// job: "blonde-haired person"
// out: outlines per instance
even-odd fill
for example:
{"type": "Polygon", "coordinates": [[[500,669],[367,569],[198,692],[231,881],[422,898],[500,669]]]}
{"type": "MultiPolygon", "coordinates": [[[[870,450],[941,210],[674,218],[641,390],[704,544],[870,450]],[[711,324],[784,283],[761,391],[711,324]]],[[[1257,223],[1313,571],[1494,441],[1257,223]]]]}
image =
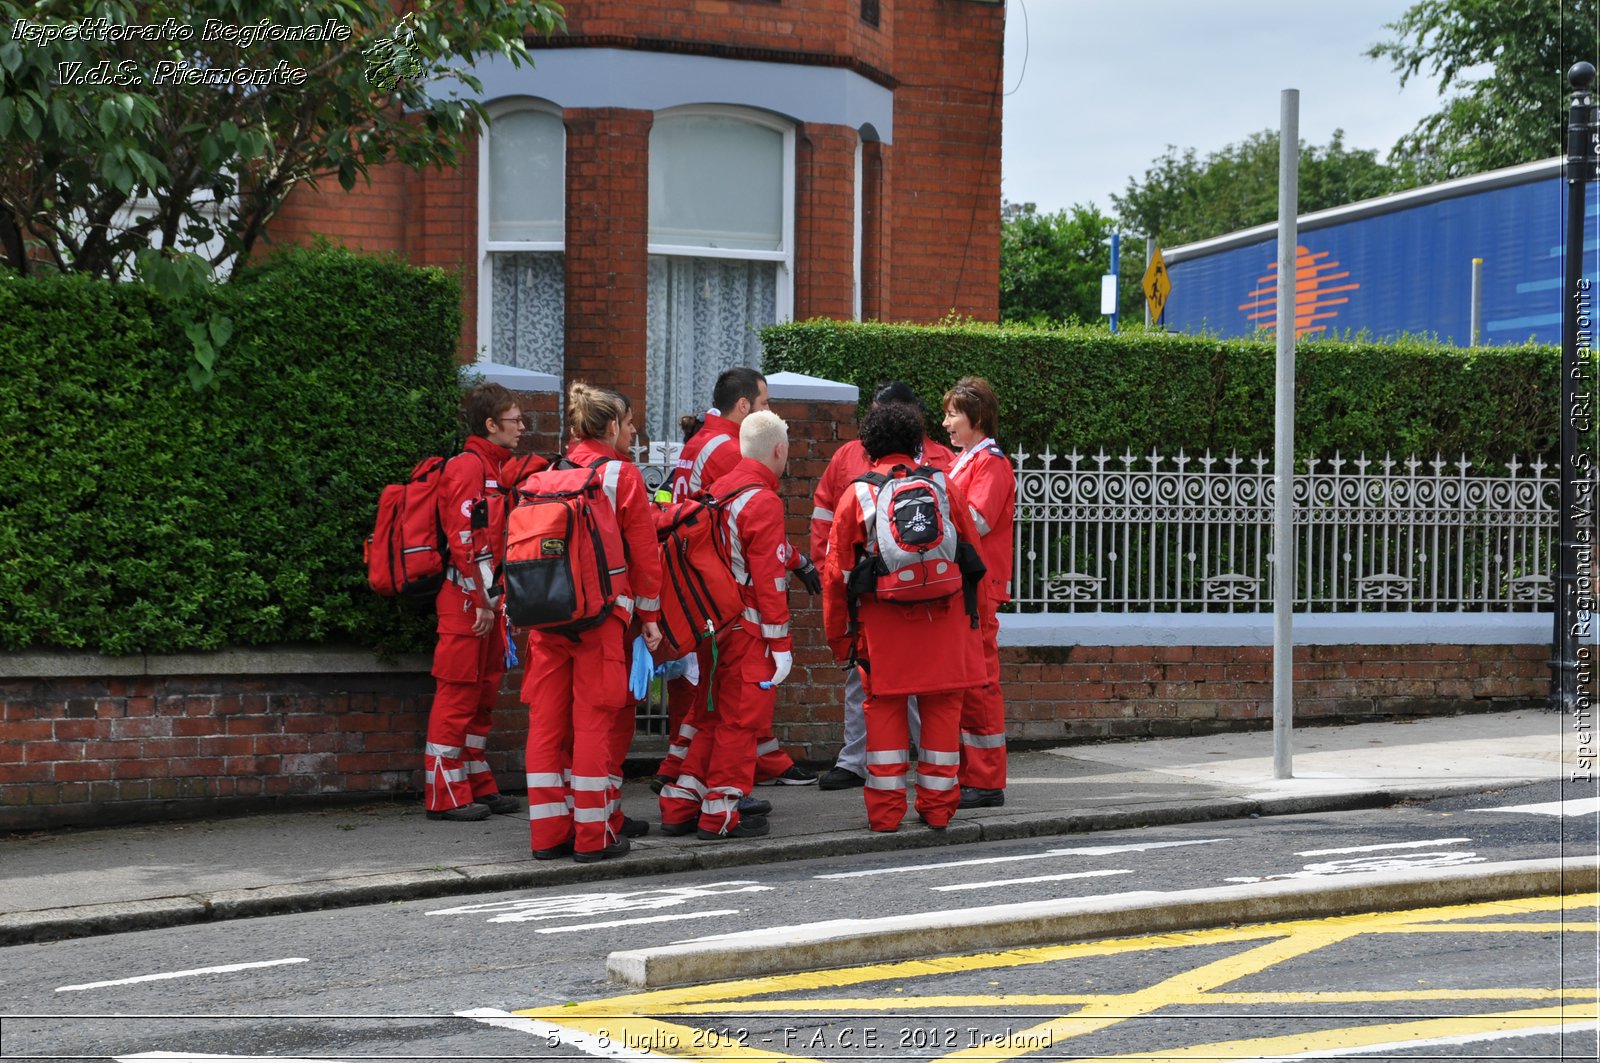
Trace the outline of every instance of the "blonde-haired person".
{"type": "Polygon", "coordinates": [[[535,630],[529,632],[526,668],[521,693],[530,713],[526,757],[531,846],[534,858],[544,860],[570,855],[583,864],[626,854],[630,846],[620,805],[621,777],[615,772],[617,735],[632,724],[625,639],[629,622],[636,610],[647,644],[653,649],[661,639],[658,623],[661,574],[654,521],[643,476],[622,451],[633,439],[632,411],[626,399],[615,392],[574,381],[568,389],[567,420],[572,435],[566,458],[576,465],[600,469],[605,496],[614,511],[625,549],[626,572],[621,576],[617,606],[607,621],[573,636],[535,630]]]}
{"type": "Polygon", "coordinates": [[[977,544],[986,568],[988,609],[982,614],[981,631],[988,674],[986,684],[966,690],[961,715],[960,809],[1003,806],[1007,775],[1004,707],[999,670],[997,606],[1009,601],[1014,549],[1013,537],[1016,485],[1014,466],[995,442],[1000,405],[991,384],[979,376],[962,377],[943,397],[944,426],[958,452],[949,474],[951,481],[963,491],[980,538],[977,544]]]}
{"type": "Polygon", "coordinates": [[[813,593],[821,587],[814,568],[785,541],[785,506],[777,491],[788,457],[788,425],[768,410],[747,415],[738,429],[741,460],[709,486],[710,493],[726,502],[730,555],[745,607],[739,621],[720,637],[716,666],[710,677],[713,712],[698,700],[691,709],[688,747],[676,778],[662,787],[660,798],[663,834],[680,835],[694,831],[703,840],[750,838],[768,834],[767,802],[741,805],[755,783],[758,737],[770,733],[777,688],[791,672],[792,652],[787,595],[788,573],[795,569],[813,593]]]}

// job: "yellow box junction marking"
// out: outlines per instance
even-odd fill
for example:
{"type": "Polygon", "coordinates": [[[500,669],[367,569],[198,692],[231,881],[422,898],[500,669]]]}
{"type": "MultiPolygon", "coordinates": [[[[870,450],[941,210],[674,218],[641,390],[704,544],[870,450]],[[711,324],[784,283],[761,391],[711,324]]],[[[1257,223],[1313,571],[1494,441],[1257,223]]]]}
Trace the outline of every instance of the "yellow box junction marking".
{"type": "Polygon", "coordinates": [[[1010,1032],[1005,1038],[931,1057],[949,1061],[1003,1061],[1031,1054],[1174,1006],[1234,1007],[1434,1001],[1559,1001],[1555,1006],[1321,1030],[1107,1057],[1115,1060],[1248,1058],[1345,1049],[1454,1035],[1595,1024],[1600,988],[1567,990],[1543,987],[1315,992],[1228,992],[1223,987],[1342,942],[1368,935],[1550,933],[1600,934],[1596,921],[1513,921],[1510,917],[1550,911],[1585,911],[1600,905],[1600,894],[1532,898],[1221,928],[879,964],[623,994],[562,1007],[543,1007],[513,1013],[626,1045],[647,1046],[652,1058],[810,1062],[793,1052],[771,1051],[709,1034],[707,1028],[658,1018],[756,1014],[815,1019],[825,1028],[839,1015],[954,1012],[952,1018],[973,1019],[970,1011],[1009,1008],[1073,1009],[1055,1019],[1010,1032]],[[923,978],[1211,945],[1248,943],[1254,946],[1125,993],[895,995],[845,998],[809,995],[868,983],[905,982],[923,978]]]}

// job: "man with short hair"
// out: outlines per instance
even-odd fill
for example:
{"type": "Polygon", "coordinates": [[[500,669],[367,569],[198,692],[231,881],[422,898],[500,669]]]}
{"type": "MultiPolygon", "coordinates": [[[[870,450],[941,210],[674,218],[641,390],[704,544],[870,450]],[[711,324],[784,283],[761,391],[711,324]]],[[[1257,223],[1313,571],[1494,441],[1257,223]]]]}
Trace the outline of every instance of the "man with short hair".
{"type": "Polygon", "coordinates": [[[714,674],[707,673],[701,685],[712,685],[715,711],[710,713],[699,697],[691,711],[688,746],[675,780],[663,786],[660,795],[663,834],[680,835],[696,831],[701,839],[751,838],[767,834],[769,803],[748,800],[756,778],[757,737],[770,732],[778,687],[791,671],[792,652],[787,595],[788,574],[801,560],[784,536],[785,507],[776,490],[788,459],[787,424],[768,410],[746,416],[740,427],[740,462],[709,486],[714,495],[727,498],[727,532],[734,577],[740,586],[744,608],[738,621],[719,637],[719,660],[714,674]]]}
{"type": "MultiPolygon", "coordinates": [[[[701,491],[734,469],[741,461],[740,428],[752,413],[769,411],[767,380],[758,370],[737,366],[719,374],[713,389],[713,407],[705,412],[701,428],[684,445],[669,485],[674,503],[701,491]]],[[[712,665],[709,646],[702,645],[695,662],[700,682],[692,682],[687,678],[672,679],[667,685],[668,732],[671,737],[668,754],[656,770],[657,783],[663,785],[677,776],[695,730],[690,718],[697,706],[704,706],[712,665]]],[[[758,738],[756,779],[789,785],[815,784],[817,775],[796,763],[769,733],[758,738]]]]}
{"type": "MultiPolygon", "coordinates": [[[[846,442],[836,451],[815,488],[810,533],[811,557],[820,566],[826,557],[836,505],[854,479],[871,470],[872,463],[859,439],[846,442]]],[[[821,775],[820,788],[826,790],[848,789],[866,784],[866,727],[864,715],[865,692],[859,675],[853,668],[845,673],[842,745],[833,768],[821,775]]],[[[888,403],[909,404],[926,417],[926,408],[911,386],[899,380],[881,385],[873,395],[872,409],[888,403]]],[[[955,460],[952,450],[923,434],[921,444],[911,456],[915,462],[948,473],[955,460]]],[[[917,700],[911,697],[909,711],[913,741],[919,729],[917,700]]]]}

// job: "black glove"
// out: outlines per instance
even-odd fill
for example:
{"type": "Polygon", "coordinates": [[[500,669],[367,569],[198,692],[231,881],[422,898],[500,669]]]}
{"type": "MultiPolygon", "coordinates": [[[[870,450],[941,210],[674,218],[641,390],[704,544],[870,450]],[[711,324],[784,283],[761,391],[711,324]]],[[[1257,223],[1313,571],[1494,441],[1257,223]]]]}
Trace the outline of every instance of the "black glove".
{"type": "Polygon", "coordinates": [[[822,588],[820,574],[810,559],[804,553],[799,555],[800,565],[793,571],[810,595],[820,594],[822,588]]]}

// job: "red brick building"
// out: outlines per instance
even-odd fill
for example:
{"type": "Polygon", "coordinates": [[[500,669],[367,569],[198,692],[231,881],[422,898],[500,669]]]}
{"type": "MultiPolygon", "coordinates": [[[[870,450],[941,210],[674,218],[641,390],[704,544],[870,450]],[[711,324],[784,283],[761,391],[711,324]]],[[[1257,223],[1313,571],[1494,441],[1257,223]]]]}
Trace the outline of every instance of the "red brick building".
{"type": "Polygon", "coordinates": [[[754,326],[815,316],[928,322],[955,311],[985,320],[997,319],[1004,4],[990,0],[570,0],[565,35],[535,44],[536,65],[518,70],[497,59],[476,66],[493,121],[461,168],[446,172],[387,167],[354,192],[298,190],[269,230],[278,242],[325,234],[362,249],[398,251],[415,263],[459,270],[465,284],[463,358],[618,386],[633,398],[648,437],[676,441],[676,416],[703,408],[717,372],[736,364],[760,365],[754,326]]]}

